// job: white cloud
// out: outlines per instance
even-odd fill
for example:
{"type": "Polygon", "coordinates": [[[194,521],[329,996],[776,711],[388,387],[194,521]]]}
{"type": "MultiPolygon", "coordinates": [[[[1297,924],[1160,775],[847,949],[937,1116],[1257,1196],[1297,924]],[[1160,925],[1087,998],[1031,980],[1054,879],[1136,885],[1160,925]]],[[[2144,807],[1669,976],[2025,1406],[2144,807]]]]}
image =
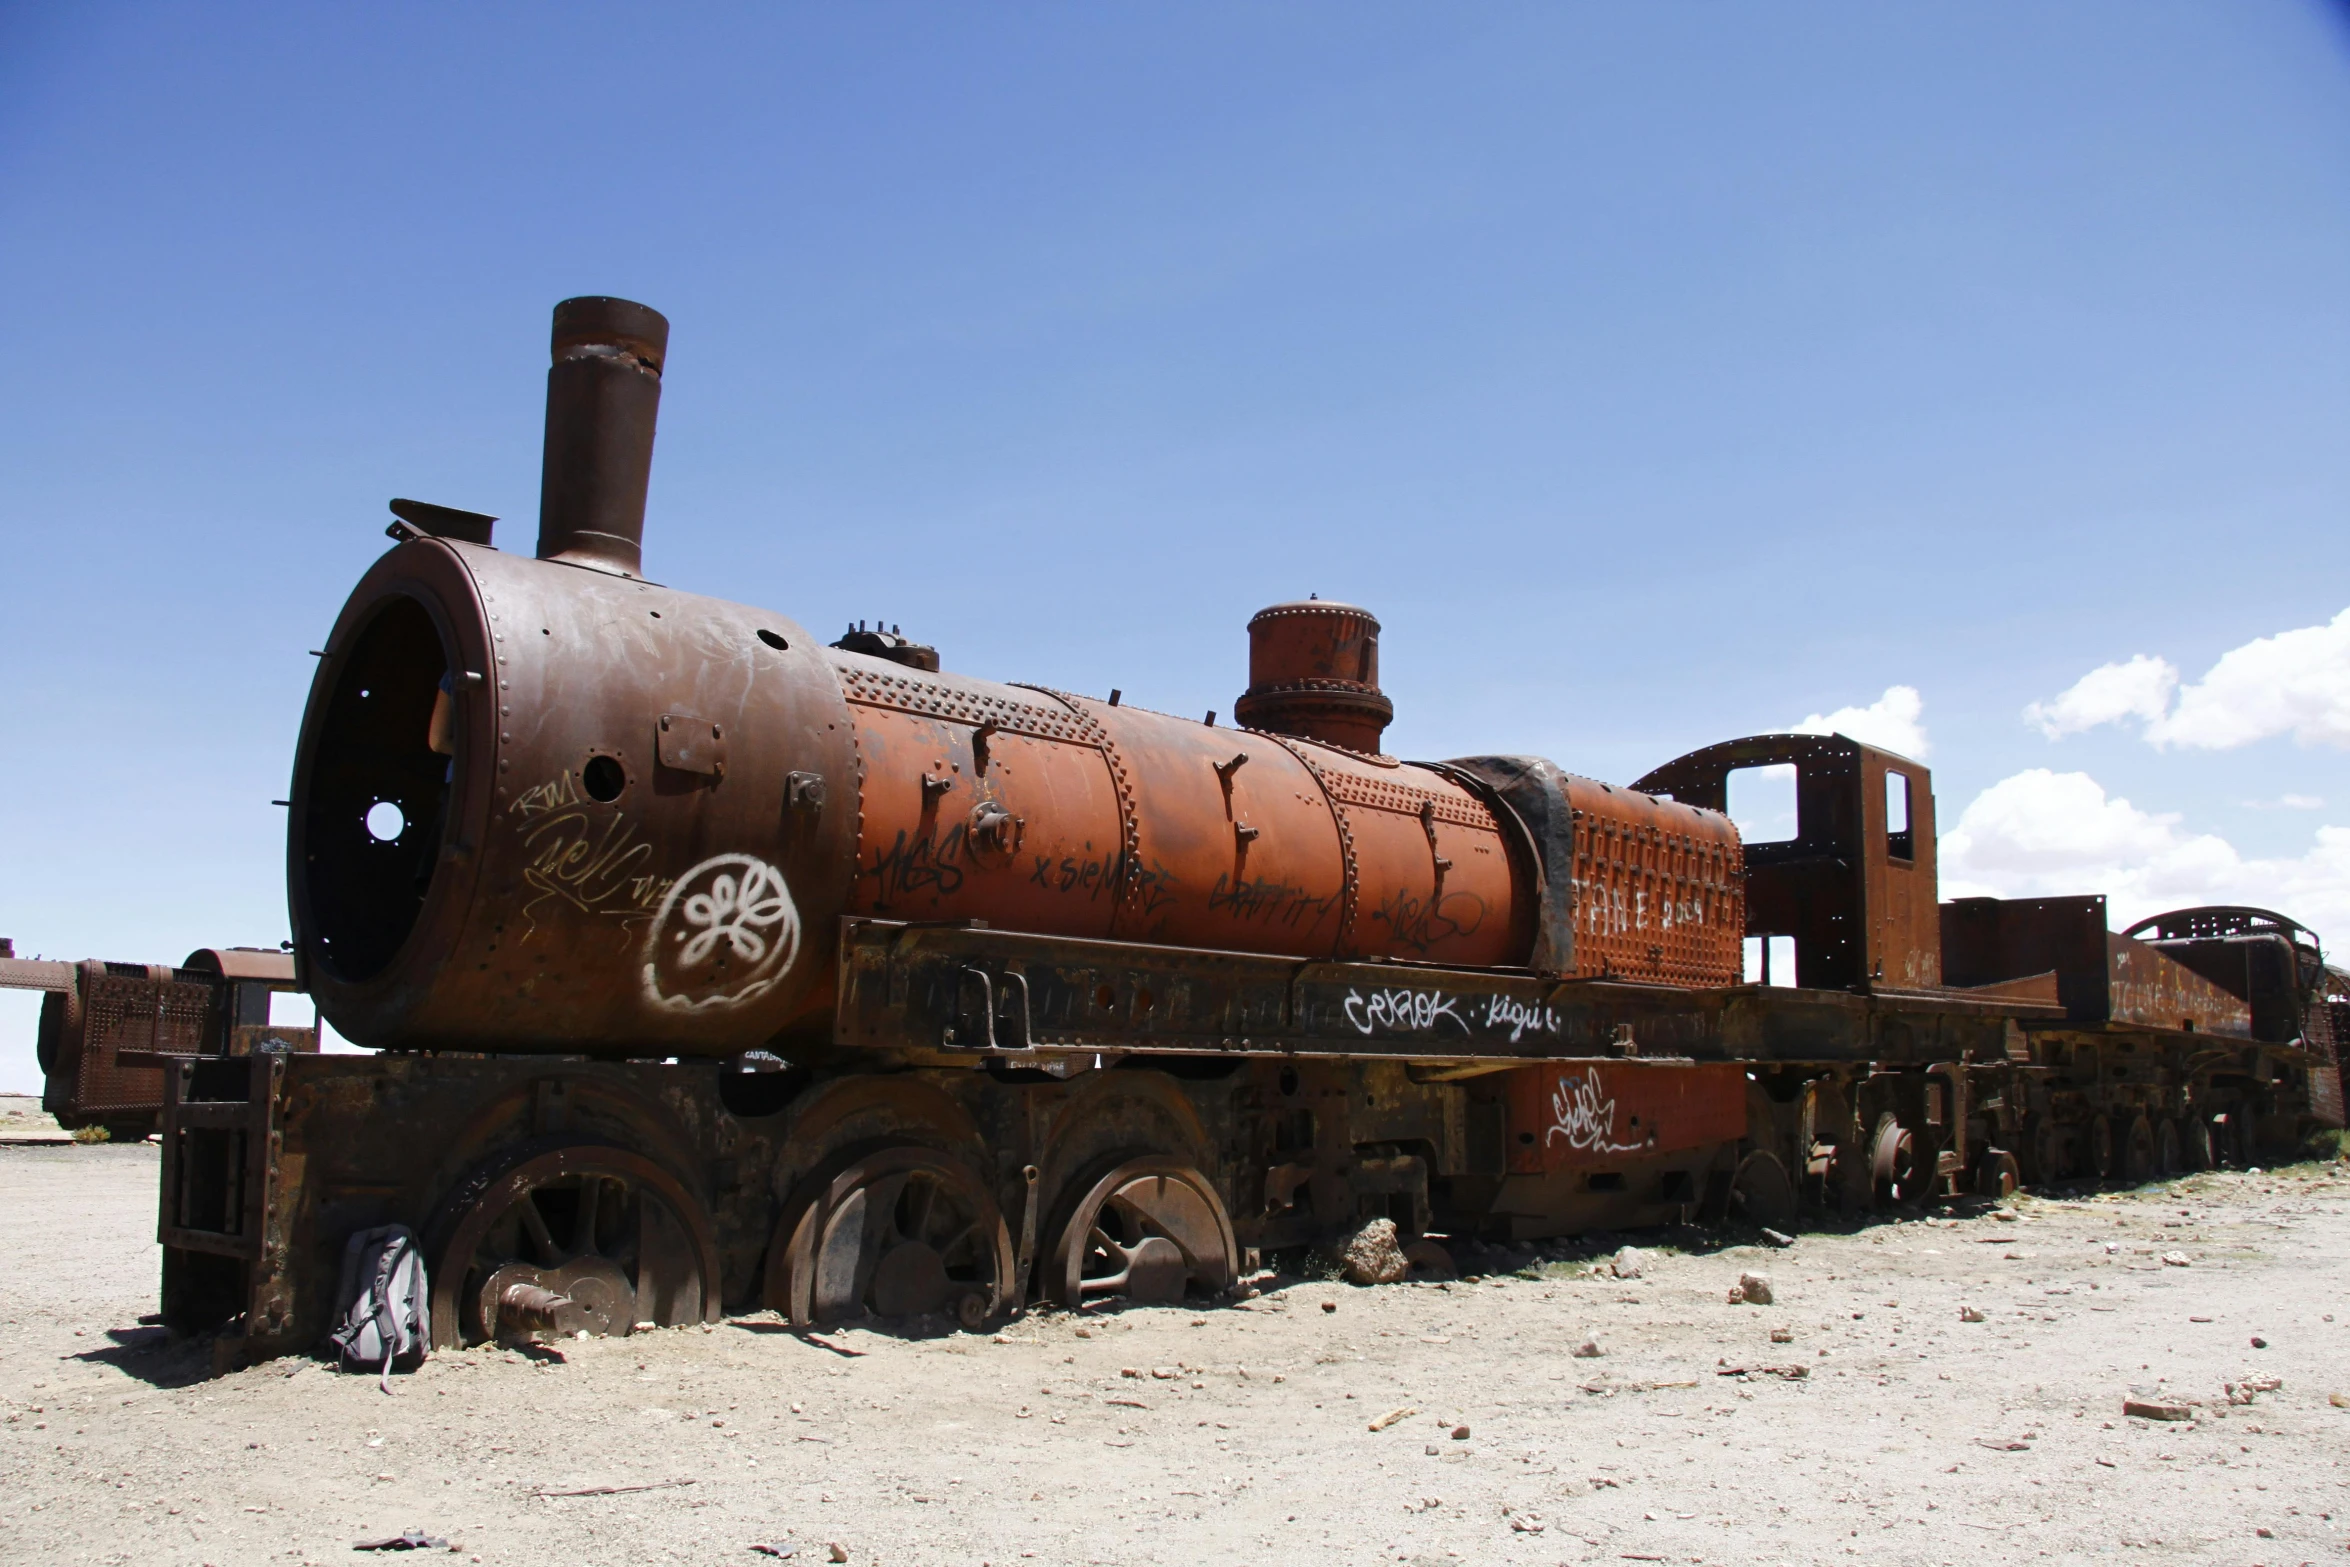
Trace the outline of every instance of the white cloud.
{"type": "Polygon", "coordinates": [[[2222,750],[2290,731],[2299,744],[2350,748],[2350,608],[2325,625],[2304,628],[2257,640],[2225,653],[2201,680],[2180,690],[2175,710],[2147,725],[2146,738],[2153,743],[2222,750]]]}
{"type": "Polygon", "coordinates": [[[1905,685],[1890,686],[1876,702],[1866,707],[1846,707],[1827,714],[1813,714],[1789,728],[1792,733],[1836,734],[1922,761],[1928,753],[1929,743],[1922,722],[1922,697],[1916,688],[1905,685]]]}
{"type": "Polygon", "coordinates": [[[2131,717],[2151,723],[2162,720],[2180,678],[2177,670],[2164,659],[2137,654],[2124,663],[2108,663],[2090,672],[2050,702],[2029,704],[2023,718],[2052,740],[2131,717]]]}
{"type": "Polygon", "coordinates": [[[1942,897],[1982,896],[2023,897],[2105,892],[2114,929],[2167,909],[2210,903],[2248,904],[2275,909],[2323,933],[2338,932],[2350,943],[2350,827],[2318,827],[2310,850],[2295,859],[2246,859],[2222,837],[2183,830],[2178,814],[2148,812],[2107,791],[2086,773],[2033,768],[1997,782],[1978,795],[1939,841],[1942,897]]]}
{"type": "Polygon", "coordinates": [[[2299,810],[2316,810],[2325,808],[2326,801],[2323,797],[2293,793],[2286,793],[2273,800],[2249,800],[2242,803],[2247,807],[2258,810],[2280,809],[2299,810]]]}
{"type": "Polygon", "coordinates": [[[2180,687],[2178,670],[2164,659],[2141,654],[2096,668],[2050,702],[2028,705],[2023,718],[2053,739],[2108,723],[2140,720],[2144,739],[2158,747],[2229,749],[2289,733],[2301,744],[2350,749],[2350,608],[2327,623],[2257,639],[2224,653],[2200,680],[2180,687]]]}

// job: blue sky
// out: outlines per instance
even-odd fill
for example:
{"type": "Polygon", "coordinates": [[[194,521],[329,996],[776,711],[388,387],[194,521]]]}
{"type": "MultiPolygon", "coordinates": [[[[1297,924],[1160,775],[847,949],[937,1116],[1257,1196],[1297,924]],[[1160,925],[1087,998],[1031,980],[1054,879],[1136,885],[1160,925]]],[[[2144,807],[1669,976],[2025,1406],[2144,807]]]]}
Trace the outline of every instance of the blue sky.
{"type": "MultiPolygon", "coordinates": [[[[1614,781],[1708,741],[1916,697],[1947,839],[1972,805],[1955,881],[2001,891],[2108,890],[2143,903],[2285,897],[2350,949],[2350,627],[2252,656],[2193,696],[2229,650],[2329,623],[2350,604],[2350,24],[2317,4],[2130,4],[2044,6],[1702,5],[655,8],[114,6],[0,9],[0,279],[12,372],[0,378],[0,661],[0,927],[25,953],[172,960],[196,945],[283,937],[281,796],[315,647],[401,493],[500,514],[519,548],[534,526],[548,307],[576,292],[641,298],[674,322],[645,556],[658,579],[779,609],[822,633],[879,614],[940,645],[951,669],[1105,692],[1174,712],[1231,709],[1254,608],[1313,590],[1376,610],[1402,754],[1532,751],[1614,781]],[[2104,721],[2050,738],[2022,713],[2133,654],[2164,660],[2188,696],[2068,708],[2104,721]],[[2243,709],[2249,680],[2284,716],[2219,733],[2179,715],[2243,709]]],[[[0,1088],[30,1086],[29,1010],[0,1005],[0,1088]]]]}

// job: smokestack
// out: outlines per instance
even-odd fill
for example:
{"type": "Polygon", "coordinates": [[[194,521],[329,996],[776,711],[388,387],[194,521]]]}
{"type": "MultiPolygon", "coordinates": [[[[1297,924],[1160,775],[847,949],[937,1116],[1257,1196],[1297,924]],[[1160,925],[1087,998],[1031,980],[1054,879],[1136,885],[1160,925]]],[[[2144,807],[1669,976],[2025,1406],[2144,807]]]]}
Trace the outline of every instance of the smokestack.
{"type": "Polygon", "coordinates": [[[633,577],[641,575],[641,545],[668,324],[657,310],[623,299],[591,296],[564,300],[554,309],[537,556],[633,577]]]}

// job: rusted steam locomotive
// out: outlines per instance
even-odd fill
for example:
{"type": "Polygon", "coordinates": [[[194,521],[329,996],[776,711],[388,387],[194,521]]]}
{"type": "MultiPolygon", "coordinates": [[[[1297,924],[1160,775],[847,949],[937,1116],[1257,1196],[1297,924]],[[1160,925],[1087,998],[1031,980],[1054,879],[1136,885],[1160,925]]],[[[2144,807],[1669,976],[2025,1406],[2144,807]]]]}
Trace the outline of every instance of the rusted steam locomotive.
{"type": "Polygon", "coordinates": [[[114,1141],[137,1141],[155,1133],[162,1108],[164,1075],[181,1057],[247,1055],[255,1051],[316,1052],[317,1029],[270,1024],[270,996],[294,990],[293,960],[283,952],[236,947],[199,948],[177,966],[90,960],[77,963],[16,958],[9,943],[0,943],[0,988],[42,992],[35,1057],[45,1079],[41,1107],[69,1131],[98,1127],[114,1141]]]}
{"type": "Polygon", "coordinates": [[[2194,912],[2111,938],[2099,899],[1938,904],[1927,771],[1843,737],[1762,737],[1694,753],[1623,790],[1523,757],[1410,764],[1382,753],[1377,621],[1360,608],[1308,599],[1258,614],[1234,726],[955,674],[896,628],[858,627],[830,645],[782,616],[646,581],[639,549],[668,323],[640,304],[590,297],[556,307],[538,547],[528,558],[492,547],[489,517],[394,501],[396,545],[361,579],[325,643],[295,759],[288,868],[297,964],[327,1020],[376,1054],[188,1060],[168,1080],[161,1221],[166,1316],[182,1328],[227,1327],[247,1355],[312,1345],[325,1328],[346,1236],[403,1221],[425,1238],[436,1343],[533,1328],[612,1334],[766,1305],[805,1325],[864,1315],[982,1322],[1025,1301],[1169,1300],[1227,1289],[1252,1256],[1391,1218],[1404,1234],[1539,1236],[1713,1214],[1789,1223],[1802,1202],[1858,1205],[2252,1157],[2342,1113],[2316,943],[2290,922],[2248,911],[2194,912]],[[1743,846],[1723,808],[1732,771],[1779,763],[1799,770],[1798,833],[1786,844],[1743,846]],[[1796,986],[1744,983],[1748,936],[1795,937],[1796,986]]]}

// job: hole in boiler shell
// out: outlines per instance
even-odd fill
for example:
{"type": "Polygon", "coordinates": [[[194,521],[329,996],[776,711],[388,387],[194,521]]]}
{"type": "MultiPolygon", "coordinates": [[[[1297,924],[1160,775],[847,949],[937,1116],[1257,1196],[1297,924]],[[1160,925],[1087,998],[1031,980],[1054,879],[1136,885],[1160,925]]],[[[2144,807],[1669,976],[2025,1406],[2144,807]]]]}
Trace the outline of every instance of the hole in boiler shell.
{"type": "Polygon", "coordinates": [[[582,771],[582,786],[591,798],[599,802],[607,803],[618,798],[627,783],[624,770],[614,757],[600,755],[589,758],[582,771]]]}
{"type": "Polygon", "coordinates": [[[759,640],[776,651],[788,651],[788,643],[786,639],[774,631],[761,627],[756,633],[759,640]]]}

